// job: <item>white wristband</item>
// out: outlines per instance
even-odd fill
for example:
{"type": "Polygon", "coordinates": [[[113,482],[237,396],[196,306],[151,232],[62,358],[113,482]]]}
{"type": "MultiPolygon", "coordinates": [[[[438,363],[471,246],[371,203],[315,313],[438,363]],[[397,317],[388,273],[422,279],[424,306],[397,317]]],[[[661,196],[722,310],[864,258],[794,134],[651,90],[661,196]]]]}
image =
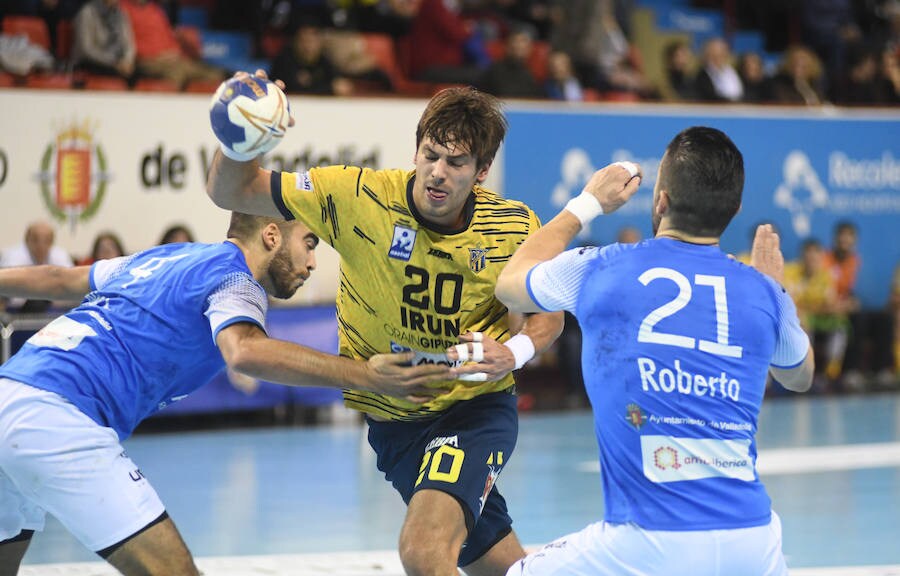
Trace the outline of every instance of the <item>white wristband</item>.
{"type": "Polygon", "coordinates": [[[230,159],[236,161],[242,162],[246,162],[252,160],[258,156],[258,154],[243,154],[230,149],[224,144],[220,142],[220,149],[223,154],[230,159]]]}
{"type": "Polygon", "coordinates": [[[596,217],[604,213],[603,209],[599,201],[591,194],[585,190],[577,196],[573,198],[566,204],[565,209],[575,215],[578,219],[583,227],[596,217]]]}
{"type": "Polygon", "coordinates": [[[519,369],[530,360],[532,359],[535,353],[535,347],[530,337],[525,334],[519,333],[503,344],[512,352],[515,359],[515,369],[519,369]]]}

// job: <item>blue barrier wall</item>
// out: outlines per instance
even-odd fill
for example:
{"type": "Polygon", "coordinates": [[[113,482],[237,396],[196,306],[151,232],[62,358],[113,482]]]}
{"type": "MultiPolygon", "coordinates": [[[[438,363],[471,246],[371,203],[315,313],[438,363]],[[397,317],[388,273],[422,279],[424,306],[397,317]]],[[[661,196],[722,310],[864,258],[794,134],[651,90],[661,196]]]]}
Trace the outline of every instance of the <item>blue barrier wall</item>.
{"type": "Polygon", "coordinates": [[[582,239],[584,243],[610,243],[621,226],[634,226],[649,236],[651,200],[658,164],[668,142],[677,132],[692,125],[709,125],[729,133],[744,155],[746,178],[742,209],[722,238],[723,249],[734,254],[749,250],[751,231],[759,221],[771,221],[780,229],[786,259],[796,258],[801,241],[813,236],[829,247],[835,222],[848,219],[860,227],[859,249],[864,261],[856,290],[866,307],[882,307],[886,301],[893,269],[900,261],[900,113],[843,114],[782,109],[703,115],[700,108],[576,109],[509,107],[510,130],[504,154],[504,189],[507,196],[527,202],[545,222],[554,216],[572,195],[578,194],[593,171],[615,161],[628,160],[640,162],[646,175],[639,193],[617,213],[597,220],[582,239]]]}

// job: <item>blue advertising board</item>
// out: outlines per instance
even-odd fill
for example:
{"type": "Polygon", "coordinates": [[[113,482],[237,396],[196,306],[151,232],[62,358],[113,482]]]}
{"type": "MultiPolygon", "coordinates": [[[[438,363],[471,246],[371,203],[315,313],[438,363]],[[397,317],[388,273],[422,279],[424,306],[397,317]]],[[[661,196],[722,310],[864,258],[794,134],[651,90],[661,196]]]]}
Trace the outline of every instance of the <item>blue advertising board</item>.
{"type": "Polygon", "coordinates": [[[735,254],[749,250],[753,230],[759,222],[772,222],[780,232],[786,260],[797,258],[801,241],[812,237],[830,247],[834,224],[847,220],[859,227],[859,250],[863,261],[856,290],[865,307],[881,308],[887,301],[893,269],[900,263],[900,113],[813,113],[800,109],[736,109],[723,114],[698,108],[576,108],[565,110],[522,106],[507,109],[510,129],[504,150],[504,195],[528,203],[544,221],[550,220],[573,195],[577,195],[593,172],[612,162],[626,160],[641,163],[645,176],[640,191],[616,213],[596,220],[583,234],[581,243],[602,244],[613,242],[620,228],[634,226],[646,237],[651,234],[650,215],[657,168],[668,141],[683,128],[696,125],[713,126],[727,133],[743,153],[746,177],[742,208],[722,238],[722,249],[735,254]]]}

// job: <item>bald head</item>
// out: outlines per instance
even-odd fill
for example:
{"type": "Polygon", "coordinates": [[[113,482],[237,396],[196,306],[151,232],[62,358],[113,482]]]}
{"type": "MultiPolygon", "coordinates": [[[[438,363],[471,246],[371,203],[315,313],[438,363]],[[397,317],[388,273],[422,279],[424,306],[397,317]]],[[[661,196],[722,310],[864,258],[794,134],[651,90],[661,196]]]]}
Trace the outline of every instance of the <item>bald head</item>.
{"type": "Polygon", "coordinates": [[[25,239],[25,243],[32,260],[35,265],[40,265],[47,264],[49,260],[50,251],[53,245],[55,237],[55,233],[53,228],[49,223],[42,221],[30,224],[26,230],[25,239]]]}

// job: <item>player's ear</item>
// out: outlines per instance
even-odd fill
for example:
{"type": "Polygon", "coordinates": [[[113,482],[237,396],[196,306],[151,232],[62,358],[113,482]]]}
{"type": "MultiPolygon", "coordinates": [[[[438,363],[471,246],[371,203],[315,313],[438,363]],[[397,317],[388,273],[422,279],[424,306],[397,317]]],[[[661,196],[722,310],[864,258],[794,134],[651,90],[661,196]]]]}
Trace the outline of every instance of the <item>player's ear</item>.
{"type": "Polygon", "coordinates": [[[668,192],[664,189],[660,189],[654,200],[655,204],[655,210],[657,214],[662,215],[666,213],[668,209],[669,203],[668,192]]]}
{"type": "Polygon", "coordinates": [[[487,177],[492,163],[488,163],[478,171],[476,175],[476,183],[479,185],[483,184],[487,177]]]}
{"type": "Polygon", "coordinates": [[[262,241],[267,250],[274,250],[279,248],[283,240],[280,228],[273,221],[264,226],[261,232],[262,241]]]}

